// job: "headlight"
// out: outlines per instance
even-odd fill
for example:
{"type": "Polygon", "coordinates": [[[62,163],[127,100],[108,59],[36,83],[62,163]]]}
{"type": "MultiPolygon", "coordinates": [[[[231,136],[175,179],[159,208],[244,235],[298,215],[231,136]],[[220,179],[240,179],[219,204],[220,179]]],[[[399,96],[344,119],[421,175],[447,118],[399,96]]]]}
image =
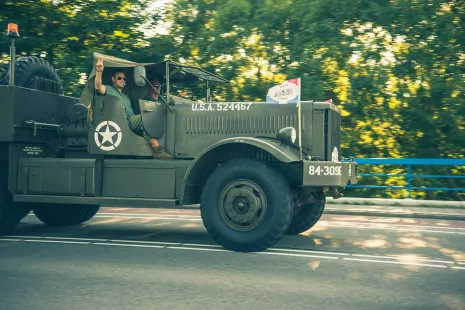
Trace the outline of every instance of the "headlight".
{"type": "Polygon", "coordinates": [[[294,144],[296,140],[297,134],[295,128],[291,127],[287,127],[282,129],[276,135],[278,139],[287,144],[294,144]]]}

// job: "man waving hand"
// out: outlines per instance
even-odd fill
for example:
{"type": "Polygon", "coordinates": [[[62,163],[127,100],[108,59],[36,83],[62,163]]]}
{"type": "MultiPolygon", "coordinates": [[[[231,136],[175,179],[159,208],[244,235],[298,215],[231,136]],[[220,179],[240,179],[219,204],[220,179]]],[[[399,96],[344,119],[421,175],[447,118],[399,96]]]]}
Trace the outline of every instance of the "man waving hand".
{"type": "Polygon", "coordinates": [[[96,73],[94,86],[98,93],[101,95],[115,96],[121,99],[124,106],[127,120],[132,131],[137,132],[142,132],[143,136],[149,143],[152,149],[154,158],[165,159],[172,158],[172,155],[168,154],[160,144],[157,139],[150,136],[143,128],[141,115],[135,115],[129,97],[125,94],[123,92],[127,79],[123,71],[115,71],[112,76],[113,85],[104,85],[102,81],[102,75],[104,68],[103,61],[103,57],[99,57],[95,66],[96,73]]]}

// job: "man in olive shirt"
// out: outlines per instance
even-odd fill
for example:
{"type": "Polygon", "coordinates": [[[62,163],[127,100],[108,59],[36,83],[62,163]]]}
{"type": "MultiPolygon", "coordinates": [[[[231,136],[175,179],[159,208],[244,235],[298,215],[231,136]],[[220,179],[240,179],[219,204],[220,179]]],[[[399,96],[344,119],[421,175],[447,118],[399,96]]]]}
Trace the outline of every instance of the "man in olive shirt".
{"type": "Polygon", "coordinates": [[[156,91],[152,88],[151,88],[149,93],[144,97],[144,100],[157,102],[161,102],[159,95],[161,88],[161,84],[158,79],[157,80],[156,78],[152,80],[151,83],[154,87],[156,90],[156,91]]]}
{"type": "Polygon", "coordinates": [[[166,152],[157,139],[152,137],[145,131],[143,127],[141,115],[135,115],[129,97],[122,92],[126,84],[126,78],[124,72],[115,72],[112,77],[113,85],[103,85],[102,78],[102,73],[104,68],[103,63],[103,58],[99,57],[96,66],[95,89],[102,95],[114,96],[121,99],[125,109],[127,120],[132,131],[136,132],[142,132],[144,137],[149,143],[153,151],[153,158],[161,158],[165,159],[172,158],[172,156],[166,152]]]}
{"type": "MultiPolygon", "coordinates": [[[[144,97],[144,100],[149,101],[158,102],[162,102],[160,98],[158,93],[160,93],[161,88],[161,84],[158,79],[156,79],[156,78],[149,82],[155,87],[156,91],[152,88],[151,88],[149,93],[144,97]]],[[[157,139],[153,138],[152,145],[156,147],[160,147],[159,141],[157,139]]],[[[170,156],[172,155],[167,154],[170,156]]]]}

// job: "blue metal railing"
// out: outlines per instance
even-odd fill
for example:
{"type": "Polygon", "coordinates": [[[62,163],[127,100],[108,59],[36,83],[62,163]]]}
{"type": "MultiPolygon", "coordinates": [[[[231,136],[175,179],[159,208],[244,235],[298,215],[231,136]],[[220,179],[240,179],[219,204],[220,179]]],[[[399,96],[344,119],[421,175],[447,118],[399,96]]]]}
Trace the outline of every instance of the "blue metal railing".
{"type": "Polygon", "coordinates": [[[422,159],[410,158],[355,158],[354,161],[359,165],[386,165],[407,166],[407,173],[393,174],[373,173],[358,173],[359,177],[407,177],[407,185],[403,186],[379,185],[362,185],[364,184],[351,185],[345,186],[348,188],[363,188],[386,189],[406,189],[408,194],[408,198],[411,198],[410,193],[412,191],[465,191],[465,188],[461,187],[437,187],[415,186],[412,185],[414,179],[465,179],[465,175],[460,175],[412,174],[412,166],[465,166],[465,159],[430,159],[426,158],[422,159]]]}

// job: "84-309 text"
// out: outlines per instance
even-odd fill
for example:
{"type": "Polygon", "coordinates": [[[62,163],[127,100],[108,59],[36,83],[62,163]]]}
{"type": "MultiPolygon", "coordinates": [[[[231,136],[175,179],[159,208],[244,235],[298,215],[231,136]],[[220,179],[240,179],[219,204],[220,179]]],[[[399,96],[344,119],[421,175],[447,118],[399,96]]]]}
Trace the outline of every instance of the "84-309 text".
{"type": "Polygon", "coordinates": [[[308,170],[309,175],[313,175],[336,176],[341,176],[342,174],[342,167],[340,166],[313,166],[313,165],[309,167],[309,172],[308,170]]]}

